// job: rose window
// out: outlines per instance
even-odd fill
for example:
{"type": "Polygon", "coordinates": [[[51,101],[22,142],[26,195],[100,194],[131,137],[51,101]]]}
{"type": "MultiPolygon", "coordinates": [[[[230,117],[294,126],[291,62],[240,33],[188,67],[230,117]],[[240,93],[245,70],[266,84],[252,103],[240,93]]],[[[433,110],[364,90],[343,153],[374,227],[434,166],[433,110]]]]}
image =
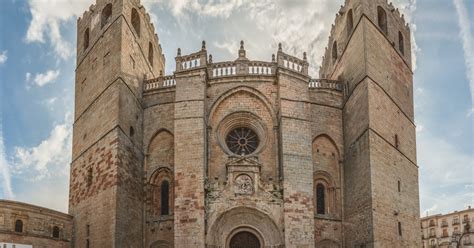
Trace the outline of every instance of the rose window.
{"type": "Polygon", "coordinates": [[[259,140],[257,135],[252,129],[245,127],[240,127],[234,129],[227,134],[226,141],[227,146],[232,153],[240,155],[245,155],[252,154],[257,148],[259,144],[259,140]]]}

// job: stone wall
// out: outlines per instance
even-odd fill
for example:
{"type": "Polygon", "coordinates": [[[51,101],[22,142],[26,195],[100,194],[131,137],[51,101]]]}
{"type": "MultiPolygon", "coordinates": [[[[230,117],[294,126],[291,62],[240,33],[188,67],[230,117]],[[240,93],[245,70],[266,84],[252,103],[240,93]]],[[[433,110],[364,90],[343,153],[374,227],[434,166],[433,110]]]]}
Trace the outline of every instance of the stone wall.
{"type": "Polygon", "coordinates": [[[24,203],[6,200],[0,200],[0,244],[5,243],[14,243],[18,248],[20,244],[41,248],[66,248],[71,247],[72,229],[72,222],[73,216],[53,210],[24,203]],[[22,222],[22,230],[16,229],[17,220],[22,222]],[[55,228],[58,232],[54,233],[55,228]]]}

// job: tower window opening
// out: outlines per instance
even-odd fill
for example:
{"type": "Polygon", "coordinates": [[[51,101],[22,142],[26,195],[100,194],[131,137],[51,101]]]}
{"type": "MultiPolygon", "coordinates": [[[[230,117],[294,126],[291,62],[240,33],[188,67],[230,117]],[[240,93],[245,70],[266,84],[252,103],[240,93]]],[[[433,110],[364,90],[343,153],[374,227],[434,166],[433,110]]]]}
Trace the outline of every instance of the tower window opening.
{"type": "Polygon", "coordinates": [[[91,186],[92,185],[93,175],[93,171],[91,166],[88,170],[87,175],[87,186],[91,186]]]}
{"type": "Polygon", "coordinates": [[[19,232],[19,233],[23,232],[23,221],[21,220],[16,220],[15,223],[15,232],[19,232]]]}
{"type": "Polygon", "coordinates": [[[131,22],[134,29],[138,36],[140,37],[140,18],[138,12],[135,8],[133,8],[131,14],[131,22]]]}
{"type": "Polygon", "coordinates": [[[387,35],[388,34],[387,21],[387,15],[385,11],[382,7],[378,6],[377,8],[378,18],[378,25],[379,27],[382,31],[384,33],[387,35]]]}
{"type": "Polygon", "coordinates": [[[347,14],[346,25],[347,23],[347,32],[348,36],[350,36],[352,32],[353,28],[353,14],[352,9],[350,9],[347,14]]]}
{"type": "Polygon", "coordinates": [[[101,20],[101,28],[102,28],[109,22],[112,15],[112,4],[110,3],[106,5],[102,11],[101,20]]]}
{"type": "Polygon", "coordinates": [[[82,38],[84,38],[83,43],[84,41],[84,50],[86,50],[89,46],[89,28],[87,28],[84,33],[84,37],[82,38]]]}
{"type": "Polygon", "coordinates": [[[398,35],[399,37],[399,49],[400,53],[404,55],[404,38],[401,32],[399,31],[398,35]]]}
{"type": "Polygon", "coordinates": [[[337,63],[336,62],[338,58],[337,43],[338,42],[334,41],[332,49],[332,55],[333,63],[337,63]]]}
{"type": "Polygon", "coordinates": [[[130,137],[133,137],[135,132],[133,126],[130,126],[129,133],[130,137]]]}
{"type": "Polygon", "coordinates": [[[169,215],[169,182],[166,180],[164,180],[161,185],[161,215],[169,215]]]}
{"type": "Polygon", "coordinates": [[[399,139],[398,134],[395,134],[394,139],[395,146],[398,150],[400,144],[399,143],[399,139]]]}
{"type": "Polygon", "coordinates": [[[325,214],[325,188],[323,184],[319,183],[318,183],[316,187],[316,206],[317,214],[325,214]]]}
{"type": "Polygon", "coordinates": [[[148,60],[151,66],[153,66],[153,46],[151,42],[149,42],[148,55],[148,60]]]}
{"type": "Polygon", "coordinates": [[[59,235],[60,231],[58,226],[54,226],[53,228],[53,232],[52,234],[53,238],[59,238],[59,235]]]}
{"type": "Polygon", "coordinates": [[[402,236],[402,226],[401,222],[398,222],[398,232],[399,236],[402,236]]]}
{"type": "Polygon", "coordinates": [[[398,185],[398,192],[401,192],[401,182],[399,179],[397,183],[398,185]]]}

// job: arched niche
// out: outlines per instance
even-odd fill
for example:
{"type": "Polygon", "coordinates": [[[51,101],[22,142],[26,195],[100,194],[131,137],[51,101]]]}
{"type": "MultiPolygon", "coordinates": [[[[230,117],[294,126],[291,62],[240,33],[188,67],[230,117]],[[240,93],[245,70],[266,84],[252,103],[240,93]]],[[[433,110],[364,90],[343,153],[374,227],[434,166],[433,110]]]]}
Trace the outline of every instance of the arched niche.
{"type": "Polygon", "coordinates": [[[174,211],[174,181],[173,172],[168,168],[161,167],[155,170],[152,174],[149,181],[148,186],[148,193],[149,205],[147,209],[150,217],[155,217],[162,216],[164,217],[173,215],[174,211]],[[162,207],[165,202],[167,206],[162,207]],[[166,185],[166,189],[162,188],[166,185]]]}
{"type": "Polygon", "coordinates": [[[328,135],[323,134],[316,137],[313,141],[312,147],[313,167],[313,186],[314,198],[315,214],[322,217],[341,218],[341,169],[339,161],[339,152],[335,143],[328,135]],[[322,201],[324,205],[324,212],[317,211],[321,209],[320,202],[322,201]],[[323,185],[323,197],[321,194],[321,189],[318,190],[318,185],[323,185]],[[320,200],[318,205],[318,199],[320,200]]]}
{"type": "Polygon", "coordinates": [[[283,236],[278,227],[270,216],[256,209],[247,207],[237,207],[224,212],[211,223],[206,236],[206,244],[210,247],[228,247],[231,238],[237,233],[244,231],[252,232],[256,237],[258,237],[263,247],[279,247],[284,244],[283,236]]]}
{"type": "Polygon", "coordinates": [[[172,133],[165,129],[162,129],[157,131],[150,141],[147,149],[146,166],[145,170],[149,176],[152,171],[159,167],[168,167],[172,169],[174,168],[174,137],[172,133]]]}

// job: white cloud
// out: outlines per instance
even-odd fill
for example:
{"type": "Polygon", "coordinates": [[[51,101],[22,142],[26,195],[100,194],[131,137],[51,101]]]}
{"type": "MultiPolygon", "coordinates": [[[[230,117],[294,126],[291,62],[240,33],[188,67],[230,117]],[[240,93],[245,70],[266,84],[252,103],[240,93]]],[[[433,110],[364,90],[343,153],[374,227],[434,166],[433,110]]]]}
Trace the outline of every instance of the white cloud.
{"type": "Polygon", "coordinates": [[[7,199],[12,199],[14,196],[11,184],[11,182],[10,165],[7,159],[5,149],[4,142],[2,125],[0,119],[0,177],[2,182],[0,186],[1,188],[1,192],[3,196],[0,196],[0,198],[7,199]]]}
{"type": "Polygon", "coordinates": [[[38,144],[37,146],[28,148],[22,147],[15,147],[14,162],[14,173],[22,175],[27,174],[31,180],[39,180],[49,176],[58,175],[63,175],[68,173],[68,167],[71,158],[72,130],[72,126],[70,120],[70,115],[68,114],[64,123],[54,126],[49,136],[38,144]]]}
{"type": "Polygon", "coordinates": [[[470,83],[471,99],[474,99],[474,40],[471,33],[471,22],[468,15],[468,11],[463,1],[461,0],[453,0],[458,16],[459,25],[460,29],[460,35],[463,47],[464,53],[465,62],[467,69],[467,77],[470,83]]]}
{"type": "Polygon", "coordinates": [[[55,209],[60,211],[67,212],[68,201],[69,171],[71,159],[72,135],[72,116],[68,112],[63,123],[55,125],[48,136],[37,145],[33,147],[15,147],[13,156],[11,162],[12,167],[11,172],[14,178],[15,200],[22,201],[37,205],[55,209]]]}
{"type": "Polygon", "coordinates": [[[231,42],[227,41],[223,42],[218,41],[214,41],[213,44],[216,47],[224,51],[229,53],[230,54],[234,54],[239,46],[237,41],[235,42],[231,42]]]}
{"type": "Polygon", "coordinates": [[[0,65],[4,64],[7,60],[8,58],[6,49],[5,51],[0,52],[0,65]]]}
{"type": "MultiPolygon", "coordinates": [[[[424,215],[431,208],[436,205],[438,213],[446,213],[464,208],[470,205],[474,205],[474,193],[468,186],[474,184],[474,154],[465,153],[459,148],[443,139],[435,136],[427,129],[422,132],[417,132],[417,150],[420,179],[420,191],[421,211],[424,215]]],[[[435,214],[431,209],[429,214],[435,214]]]]}
{"type": "Polygon", "coordinates": [[[30,11],[32,15],[32,19],[28,28],[26,36],[26,42],[39,42],[43,43],[46,41],[45,36],[51,43],[56,54],[61,58],[66,59],[71,57],[74,50],[71,44],[63,39],[61,32],[61,26],[64,22],[74,20],[74,17],[76,17],[83,13],[93,1],[89,0],[30,0],[29,3],[30,11]]]}
{"type": "Polygon", "coordinates": [[[474,115],[474,107],[472,107],[467,113],[467,115],[466,115],[468,118],[474,115]]]}
{"type": "MultiPolygon", "coordinates": [[[[228,28],[216,30],[217,33],[223,33],[224,40],[217,40],[211,43],[225,52],[236,53],[238,46],[237,42],[244,37],[246,43],[246,49],[255,48],[248,57],[269,58],[271,53],[275,53],[277,44],[281,42],[285,52],[301,58],[306,51],[310,65],[310,74],[316,76],[327,45],[329,33],[337,12],[344,0],[302,0],[298,1],[280,0],[263,0],[259,1],[245,0],[209,0],[201,1],[183,0],[154,2],[149,0],[143,2],[147,9],[152,10],[153,4],[164,6],[174,15],[179,24],[186,23],[184,30],[195,24],[189,20],[193,21],[208,17],[218,18],[229,24],[235,24],[239,28],[230,33],[226,32],[228,28]],[[236,46],[230,47],[235,41],[236,46]],[[252,24],[246,26],[247,22],[252,24]],[[232,43],[228,41],[234,39],[232,43]],[[254,44],[256,46],[248,46],[254,44]]],[[[396,0],[395,2],[409,22],[416,8],[416,0],[396,0]]],[[[416,54],[419,50],[413,37],[412,41],[414,68],[416,64],[416,54]]],[[[210,23],[207,28],[212,30],[217,24],[210,23]]],[[[214,38],[220,34],[213,34],[214,38]]]]}
{"type": "MultiPolygon", "coordinates": [[[[47,84],[51,83],[59,77],[60,71],[58,70],[49,70],[44,73],[40,73],[35,75],[34,82],[37,86],[41,87],[47,84]]],[[[29,77],[28,72],[27,74],[27,80],[29,77]]]]}

